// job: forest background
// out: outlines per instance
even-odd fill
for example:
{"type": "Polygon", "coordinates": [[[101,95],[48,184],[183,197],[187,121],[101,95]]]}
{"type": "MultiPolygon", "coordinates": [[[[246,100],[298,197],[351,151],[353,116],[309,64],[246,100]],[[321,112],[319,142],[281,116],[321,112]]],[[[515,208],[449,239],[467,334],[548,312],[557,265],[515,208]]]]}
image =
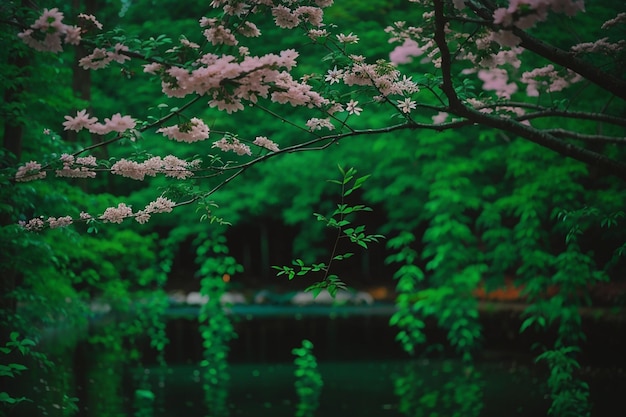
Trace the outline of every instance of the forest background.
{"type": "MultiPolygon", "coordinates": [[[[397,304],[417,317],[396,316],[395,322],[402,330],[399,341],[411,352],[423,340],[419,330],[426,316],[433,316],[449,333],[449,343],[469,359],[481,340],[474,298],[466,296],[481,285],[493,290],[514,281],[531,301],[523,327],[559,325],[560,342],[549,349],[570,348],[583,338],[577,308],[592,301],[621,305],[625,300],[602,292],[603,283],[625,284],[624,179],[501,131],[473,125],[441,132],[406,130],[347,138],[322,150],[287,153],[254,165],[222,188],[222,176],[173,184],[161,176],[138,182],[111,175],[72,180],[54,178],[22,184],[12,181],[18,162],[77,151],[102,139],[93,135],[62,131],[63,116],[90,107],[102,118],[115,113],[146,115],[147,120],[156,120],[184,101],[164,100],[158,83],[148,82],[140,64],[130,61],[114,71],[80,71],[75,53],[36,54],[16,39],[16,28],[3,21],[2,39],[3,136],[2,163],[0,264],[2,269],[4,340],[11,341],[10,331],[36,340],[37,330],[63,320],[68,325],[84,325],[93,298],[126,312],[136,299],[173,290],[199,291],[204,277],[230,275],[229,288],[246,292],[273,286],[278,291],[299,291],[315,282],[307,277],[290,281],[276,273],[272,265],[289,265],[296,257],[308,265],[326,257],[335,238],[312,213],[331,213],[342,195],[326,181],[337,176],[337,166],[356,168],[360,175],[372,175],[349,199],[373,208],[354,219],[387,238],[341,263],[336,273],[349,285],[358,289],[385,287],[398,294],[397,304]],[[173,214],[153,216],[146,224],[85,224],[33,233],[17,226],[17,222],[43,215],[78,214],[84,207],[102,210],[123,200],[139,208],[162,192],[182,196],[220,186],[200,204],[177,207],[173,214]],[[557,297],[545,298],[546,291],[556,286],[563,291],[557,297]]],[[[114,29],[118,40],[145,39],[145,50],[170,48],[182,33],[192,42],[203,43],[197,20],[208,8],[202,1],[88,1],[62,6],[67,15],[86,12],[96,15],[105,28],[114,29]]],[[[325,11],[325,21],[339,21],[361,39],[348,50],[372,59],[387,59],[394,46],[383,37],[385,27],[396,20],[419,21],[423,11],[404,1],[343,1],[325,11]]],[[[278,107],[228,114],[209,107],[201,100],[186,109],[223,132],[236,132],[238,137],[268,136],[283,148],[300,143],[299,132],[286,128],[288,120],[305,120],[298,109],[280,109],[280,117],[266,117],[278,107]]],[[[604,36],[600,24],[616,15],[615,2],[594,3],[593,13],[578,14],[575,21],[560,15],[541,27],[541,38],[555,45],[569,45],[572,39],[598,39],[604,36]]],[[[331,70],[338,59],[302,42],[302,34],[278,29],[268,20],[261,43],[249,42],[257,55],[291,47],[299,51],[299,75],[331,70]]],[[[98,158],[114,160],[152,154],[208,158],[206,143],[179,145],[148,129],[137,142],[129,140],[95,150],[98,158]]],[[[572,98],[583,111],[624,115],[623,102],[592,85],[544,97],[555,107],[567,107],[572,98]]],[[[119,340],[136,337],[146,325],[153,330],[157,349],[165,343],[158,319],[165,297],[146,310],[147,323],[120,329],[119,340]]],[[[383,109],[350,117],[350,125],[357,129],[385,127],[397,112],[383,109]]],[[[598,133],[597,122],[583,119],[558,118],[558,129],[598,133]]],[[[592,142],[591,147],[619,161],[626,156],[622,143],[592,142]]],[[[35,13],[8,1],[0,7],[2,14],[27,21],[35,13]]],[[[621,75],[623,53],[594,62],[621,75]]],[[[415,59],[412,69],[424,83],[429,83],[428,69],[415,59]]],[[[603,124],[601,134],[623,136],[623,125],[603,124]]],[[[469,78],[462,82],[468,91],[479,91],[481,86],[469,78]]],[[[525,60],[519,70],[531,69],[539,63],[525,60]]],[[[624,34],[623,26],[616,29],[618,37],[624,34]]]]}

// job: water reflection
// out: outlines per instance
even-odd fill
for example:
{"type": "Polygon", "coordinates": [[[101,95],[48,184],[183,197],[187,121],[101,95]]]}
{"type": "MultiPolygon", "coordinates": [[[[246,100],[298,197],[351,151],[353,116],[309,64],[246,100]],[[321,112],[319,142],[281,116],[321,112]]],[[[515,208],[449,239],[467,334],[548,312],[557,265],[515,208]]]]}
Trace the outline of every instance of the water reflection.
{"type": "Polygon", "coordinates": [[[483,408],[485,382],[481,374],[473,364],[464,363],[460,361],[446,360],[440,361],[433,366],[429,360],[411,361],[406,367],[404,372],[394,377],[394,386],[395,392],[398,397],[398,409],[403,415],[412,417],[440,415],[445,416],[453,416],[476,417],[480,415],[483,408]]]}

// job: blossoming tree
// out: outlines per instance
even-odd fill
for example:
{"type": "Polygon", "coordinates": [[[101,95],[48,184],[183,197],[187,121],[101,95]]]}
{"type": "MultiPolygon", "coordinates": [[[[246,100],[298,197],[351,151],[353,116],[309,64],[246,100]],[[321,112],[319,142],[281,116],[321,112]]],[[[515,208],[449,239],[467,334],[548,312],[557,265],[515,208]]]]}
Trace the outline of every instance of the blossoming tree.
{"type": "MultiPolygon", "coordinates": [[[[71,16],[57,8],[44,9],[33,21],[15,17],[15,39],[42,53],[55,54],[77,46],[87,51],[76,59],[81,70],[95,71],[118,70],[157,85],[166,104],[131,115],[124,109],[98,120],[98,102],[77,110],[48,128],[60,134],[87,133],[100,139],[70,153],[21,162],[4,170],[16,186],[32,181],[45,181],[48,176],[89,179],[109,174],[137,181],[157,176],[198,185],[184,194],[167,190],[159,192],[138,211],[124,200],[111,207],[80,207],[76,213],[42,213],[28,219],[22,214],[13,219],[29,232],[78,224],[148,222],[153,214],[173,212],[180,207],[203,202],[254,166],[283,155],[306,151],[325,151],[334,145],[368,137],[412,132],[416,136],[475,128],[496,131],[500,141],[525,140],[575,162],[595,176],[611,176],[626,180],[626,164],[623,160],[626,84],[623,75],[624,41],[620,34],[626,19],[626,13],[615,5],[612,15],[591,32],[602,36],[579,39],[562,39],[552,44],[541,37],[543,25],[553,22],[574,22],[588,12],[582,0],[512,0],[508,1],[464,0],[415,0],[403,5],[420,19],[389,22],[379,40],[390,44],[387,59],[374,58],[358,50],[360,35],[324,18],[327,10],[332,10],[333,0],[213,0],[208,16],[198,16],[197,34],[182,34],[174,46],[151,40],[125,38],[107,30],[94,15],[83,13],[71,16]],[[148,134],[179,143],[181,150],[188,144],[207,143],[203,157],[149,154],[148,134]],[[263,44],[263,28],[271,17],[274,26],[300,35],[301,45],[291,48],[263,44]],[[220,120],[248,112],[257,132],[247,136],[220,126],[220,120]],[[131,157],[97,158],[97,151],[129,142],[143,151],[131,157]],[[290,138],[285,144],[272,139],[273,132],[265,130],[263,120],[279,120],[290,138]],[[301,71],[298,61],[313,50],[326,54],[313,70],[301,71]],[[601,108],[589,109],[586,99],[591,95],[602,102],[601,108]],[[207,108],[221,116],[203,117],[207,108]],[[380,113],[390,116],[381,123],[380,113]]],[[[452,326],[450,341],[463,351],[476,343],[471,313],[464,326],[452,326]]],[[[462,285],[475,286],[484,269],[468,265],[462,285]]],[[[419,325],[406,331],[405,345],[409,351],[420,334],[419,325]]],[[[393,241],[397,249],[411,242],[393,241]]],[[[405,280],[409,293],[415,289],[405,280]]],[[[396,257],[400,263],[411,259],[396,257]]]]}
{"type": "MultiPolygon", "coordinates": [[[[93,178],[99,170],[137,180],[160,174],[176,179],[187,179],[200,174],[211,176],[231,171],[236,176],[252,165],[279,154],[327,146],[349,137],[402,130],[447,130],[477,124],[518,136],[622,178],[626,175],[626,166],[619,160],[592,148],[588,143],[620,143],[620,106],[609,103],[603,113],[579,112],[575,99],[560,107],[549,95],[588,82],[603,90],[611,101],[624,98],[625,82],[611,71],[588,63],[587,56],[618,53],[624,41],[605,38],[570,45],[570,51],[545,44],[530,31],[553,14],[575,15],[584,11],[583,1],[517,1],[505,6],[459,1],[412,2],[425,9],[422,23],[417,27],[408,22],[393,22],[386,30],[389,41],[397,44],[388,61],[369,62],[366,56],[350,54],[349,46],[359,41],[358,35],[333,30],[323,22],[323,10],[333,2],[320,0],[312,2],[247,2],[214,1],[211,6],[223,12],[223,18],[201,17],[199,27],[207,41],[204,47],[184,39],[163,58],[151,58],[120,43],[88,40],[103,27],[93,15],[79,14],[71,25],[59,9],[46,9],[30,27],[17,34],[26,44],[39,51],[58,53],[65,46],[84,44],[91,47],[92,53],[80,59],[82,69],[97,70],[133,59],[144,62],[143,72],[153,75],[167,97],[188,98],[190,103],[200,100],[228,114],[245,110],[246,105],[263,109],[266,102],[302,108],[311,116],[303,123],[286,121],[306,139],[282,150],[260,130],[257,138],[237,138],[236,134],[222,132],[220,140],[210,140],[210,130],[205,121],[185,112],[185,106],[153,123],[145,122],[147,115],[123,115],[117,113],[101,122],[84,108],[61,123],[65,132],[87,130],[92,134],[109,136],[98,148],[126,139],[137,140],[141,132],[153,130],[169,139],[181,142],[209,141],[215,150],[251,156],[250,161],[209,167],[204,160],[183,160],[172,155],[137,161],[121,159],[108,168],[87,153],[95,148],[91,146],[72,154],[62,155],[58,160],[30,161],[18,167],[14,180],[21,182],[37,180],[54,171],[55,176],[93,178]],[[245,45],[245,39],[263,36],[254,21],[271,14],[277,27],[302,31],[303,42],[311,42],[328,49],[341,64],[298,79],[293,75],[299,53],[292,49],[256,56],[245,45]],[[352,129],[349,117],[365,115],[368,107],[390,109],[399,115],[401,122],[373,129],[352,129]],[[614,136],[560,129],[550,126],[560,118],[588,119],[618,131],[614,136]],[[429,77],[411,75],[411,61],[417,57],[433,65],[429,77]],[[534,55],[547,63],[533,70],[519,73],[520,62],[534,55]],[[187,117],[187,121],[168,125],[173,115],[187,117]],[[469,92],[468,83],[482,88],[478,94],[469,92]],[[196,57],[182,61],[175,58],[184,54],[196,57]],[[252,154],[251,146],[265,152],[252,154]]],[[[128,217],[144,223],[151,213],[169,211],[178,205],[194,202],[197,197],[175,203],[165,197],[135,213],[122,203],[99,214],[82,213],[78,218],[35,218],[23,223],[26,228],[58,227],[79,220],[121,221],[128,217]]],[[[622,13],[602,25],[607,31],[624,22],[622,13]]],[[[269,110],[268,117],[284,117],[269,110]]]]}

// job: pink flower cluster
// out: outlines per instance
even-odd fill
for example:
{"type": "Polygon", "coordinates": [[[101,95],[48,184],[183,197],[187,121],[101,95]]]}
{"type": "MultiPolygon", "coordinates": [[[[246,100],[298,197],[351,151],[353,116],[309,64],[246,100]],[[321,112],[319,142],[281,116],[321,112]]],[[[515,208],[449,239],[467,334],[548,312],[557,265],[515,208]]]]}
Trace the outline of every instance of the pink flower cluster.
{"type": "Polygon", "coordinates": [[[200,27],[209,27],[204,31],[204,35],[208,41],[210,41],[214,46],[221,45],[228,45],[233,46],[238,44],[237,40],[230,29],[225,27],[221,24],[220,24],[218,19],[214,18],[209,18],[203,17],[200,21],[200,27]]]}
{"type": "MultiPolygon", "coordinates": [[[[108,207],[98,219],[104,222],[115,223],[121,224],[125,218],[134,217],[136,221],[142,224],[146,223],[154,213],[164,213],[171,212],[177,204],[171,200],[163,197],[159,197],[154,201],[149,203],[143,210],[133,213],[132,208],[124,203],[119,203],[117,207],[108,207]]],[[[69,226],[74,223],[74,219],[70,216],[56,217],[48,217],[45,221],[42,216],[25,221],[19,221],[18,224],[25,229],[31,231],[35,231],[42,230],[46,225],[51,229],[69,226]]],[[[85,212],[80,212],[79,221],[90,222],[94,220],[92,216],[85,212]]]]}
{"type": "Polygon", "coordinates": [[[148,204],[143,210],[133,213],[131,206],[128,206],[124,203],[119,203],[117,207],[110,207],[106,209],[99,219],[105,222],[116,223],[122,223],[124,219],[131,217],[135,217],[135,220],[141,224],[147,223],[153,213],[162,213],[171,212],[176,205],[173,201],[163,197],[158,197],[155,201],[148,204]]]}
{"type": "Polygon", "coordinates": [[[64,130],[81,131],[84,127],[92,133],[102,135],[112,132],[125,132],[126,130],[133,129],[136,125],[136,121],[129,116],[123,116],[119,113],[112,115],[111,118],[105,118],[105,122],[104,124],[97,122],[98,118],[92,117],[85,110],[77,111],[76,117],[65,116],[66,121],[63,122],[64,130]]]}
{"type": "Polygon", "coordinates": [[[395,65],[410,63],[413,57],[425,56],[424,61],[432,60],[433,54],[438,51],[434,40],[429,36],[424,36],[424,31],[422,27],[409,26],[403,21],[399,21],[385,28],[385,32],[390,34],[389,43],[402,42],[402,44],[394,48],[389,57],[390,61],[395,65]]]}
{"type": "Polygon", "coordinates": [[[26,182],[44,178],[46,177],[46,172],[41,170],[43,165],[35,161],[30,161],[25,164],[19,167],[17,171],[15,176],[15,180],[19,182],[26,182]]]}
{"type": "MultiPolygon", "coordinates": [[[[170,97],[183,97],[190,94],[209,95],[209,106],[232,113],[243,109],[243,99],[255,103],[259,97],[267,98],[271,96],[271,100],[280,103],[288,103],[294,106],[320,107],[328,101],[312,90],[309,85],[294,80],[288,72],[296,65],[297,52],[291,49],[282,51],[278,54],[269,54],[262,56],[244,56],[239,63],[233,55],[219,56],[211,53],[205,54],[196,61],[195,69],[190,71],[179,67],[172,67],[161,72],[163,92],[170,97]],[[279,71],[283,67],[286,71],[279,71]]],[[[159,65],[149,64],[144,71],[153,73],[160,70],[159,65]]]]}
{"type": "Polygon", "coordinates": [[[156,201],[150,203],[146,206],[144,210],[138,211],[135,215],[135,219],[138,223],[143,224],[147,222],[150,218],[152,213],[164,213],[171,212],[175,206],[174,202],[166,198],[162,197],[158,197],[156,201]]]}
{"type": "Polygon", "coordinates": [[[84,57],[79,60],[80,67],[86,70],[96,70],[104,68],[114,61],[120,63],[130,60],[130,57],[123,52],[129,52],[129,48],[122,44],[118,43],[113,46],[112,50],[108,50],[104,48],[95,48],[90,55],[84,57]]]}
{"type": "Polygon", "coordinates": [[[51,229],[69,226],[69,225],[73,223],[73,220],[71,216],[65,216],[57,218],[53,217],[49,217],[44,221],[42,216],[40,217],[31,219],[28,221],[19,221],[18,224],[25,229],[31,231],[35,231],[42,230],[46,225],[51,229]]]}
{"type": "Polygon", "coordinates": [[[199,161],[188,162],[172,155],[169,155],[163,158],[157,156],[149,159],[143,162],[138,162],[125,159],[121,159],[111,166],[111,173],[136,180],[144,180],[145,176],[149,176],[153,177],[160,173],[164,174],[168,177],[179,179],[187,179],[194,175],[192,170],[197,168],[199,161]]]}
{"type": "Polygon", "coordinates": [[[356,85],[361,86],[373,86],[385,97],[392,95],[410,95],[419,91],[418,85],[409,78],[405,77],[400,78],[401,74],[398,70],[393,67],[383,63],[369,64],[362,61],[361,57],[356,56],[352,56],[354,63],[346,68],[339,70],[335,67],[333,70],[329,70],[325,79],[331,83],[342,81],[345,85],[352,86],[356,85]]]}
{"type": "Polygon", "coordinates": [[[257,136],[253,142],[253,143],[258,146],[269,150],[273,152],[278,152],[279,148],[277,144],[271,140],[266,137],[261,136],[257,136]]]}
{"type": "Polygon", "coordinates": [[[94,169],[98,164],[94,156],[81,157],[76,158],[72,155],[68,154],[63,154],[60,159],[63,163],[63,168],[56,171],[56,176],[59,177],[84,178],[93,178],[97,175],[94,169]]]}
{"type": "Polygon", "coordinates": [[[213,143],[212,148],[217,148],[225,152],[231,151],[239,155],[251,155],[250,147],[236,138],[231,136],[226,136],[221,139],[213,143]]]}
{"type": "Polygon", "coordinates": [[[163,127],[157,130],[158,133],[163,133],[164,136],[177,141],[190,143],[207,139],[209,136],[209,128],[201,119],[193,117],[189,122],[167,127],[163,127]]]}
{"type": "Polygon", "coordinates": [[[506,27],[510,27],[514,26],[523,29],[529,29],[536,25],[536,23],[546,20],[549,11],[557,13],[563,13],[569,16],[573,16],[578,13],[585,10],[584,0],[510,0],[508,8],[499,8],[495,10],[493,15],[494,23],[506,27]]]}
{"type": "Polygon", "coordinates": [[[19,38],[30,47],[39,51],[47,51],[57,53],[62,51],[62,42],[69,44],[76,45],[80,43],[81,37],[81,27],[67,25],[63,23],[64,15],[56,8],[51,9],[45,9],[40,17],[26,30],[18,34],[19,38]]]}
{"type": "Polygon", "coordinates": [[[281,28],[292,29],[296,27],[301,23],[305,22],[315,27],[321,27],[323,24],[323,11],[321,8],[310,6],[300,6],[292,10],[283,5],[279,5],[272,8],[272,13],[276,25],[281,28]]]}
{"type": "Polygon", "coordinates": [[[117,223],[120,224],[124,219],[133,215],[132,209],[124,203],[119,203],[117,207],[110,207],[106,209],[99,219],[105,222],[117,223]]]}
{"type": "Polygon", "coordinates": [[[598,53],[606,55],[612,55],[622,52],[626,47],[626,41],[622,39],[616,42],[610,42],[608,38],[604,37],[593,42],[587,42],[574,45],[571,49],[575,54],[590,53],[598,53]]]}
{"type": "Polygon", "coordinates": [[[329,118],[319,119],[321,118],[310,118],[306,123],[306,125],[311,131],[320,130],[324,128],[331,130],[334,130],[334,126],[330,120],[329,118]]]}
{"type": "Polygon", "coordinates": [[[493,90],[499,98],[510,99],[512,94],[518,90],[517,84],[513,82],[508,82],[508,74],[506,70],[499,68],[492,68],[488,69],[482,69],[478,71],[478,78],[484,82],[482,88],[487,91],[493,90]]]}
{"type": "Polygon", "coordinates": [[[544,67],[525,72],[522,74],[521,81],[527,85],[526,92],[527,96],[532,97],[539,96],[539,87],[548,92],[554,92],[561,91],[572,83],[580,81],[582,79],[580,75],[571,72],[569,79],[566,79],[557,72],[553,65],[548,65],[544,67]]]}

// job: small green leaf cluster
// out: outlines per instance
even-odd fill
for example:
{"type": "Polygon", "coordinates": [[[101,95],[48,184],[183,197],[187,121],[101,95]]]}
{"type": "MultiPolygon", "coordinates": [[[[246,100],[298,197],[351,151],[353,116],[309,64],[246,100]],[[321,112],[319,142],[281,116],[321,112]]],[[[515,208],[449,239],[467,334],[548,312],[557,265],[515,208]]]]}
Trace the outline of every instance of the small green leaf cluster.
{"type": "Polygon", "coordinates": [[[412,355],[416,353],[416,346],[425,342],[426,338],[423,332],[425,326],[424,319],[412,312],[412,304],[424,278],[423,272],[415,263],[418,257],[417,251],[410,246],[415,240],[415,236],[407,231],[403,231],[397,236],[389,240],[387,246],[397,252],[387,257],[386,263],[399,263],[400,266],[393,276],[397,280],[396,289],[397,293],[396,302],[397,309],[390,319],[390,325],[399,327],[396,338],[401,344],[404,350],[412,355]]]}
{"type": "MultiPolygon", "coordinates": [[[[7,357],[11,352],[15,351],[19,352],[22,356],[26,356],[32,353],[31,348],[37,344],[32,339],[26,338],[21,338],[19,332],[11,332],[9,336],[9,340],[4,346],[0,347],[0,353],[7,357]]],[[[6,363],[0,363],[0,378],[14,378],[28,369],[26,366],[20,363],[6,363]]],[[[24,401],[33,401],[25,397],[12,397],[9,393],[2,391],[4,392],[0,392],[0,406],[14,405],[24,401]]]]}
{"type": "Polygon", "coordinates": [[[312,273],[318,273],[322,275],[322,279],[308,287],[304,291],[311,291],[315,297],[323,290],[327,290],[331,296],[335,296],[339,290],[346,290],[347,286],[337,275],[330,273],[332,264],[353,257],[354,252],[337,253],[340,241],[345,239],[367,250],[369,244],[385,238],[380,234],[366,234],[365,225],[353,225],[353,215],[359,212],[372,211],[372,208],[362,204],[350,205],[344,200],[363,185],[371,175],[356,177],[357,170],[351,167],[347,169],[337,166],[341,176],[339,180],[327,180],[331,183],[340,186],[340,201],[334,211],[329,215],[314,213],[316,220],[323,223],[327,228],[336,229],[336,239],[328,263],[317,263],[307,264],[301,259],[294,259],[291,266],[271,266],[277,270],[277,276],[285,275],[290,281],[298,276],[302,276],[312,273]]]}
{"type": "Polygon", "coordinates": [[[317,367],[317,361],[313,353],[313,343],[307,339],[303,339],[301,347],[292,349],[292,352],[295,356],[294,363],[296,368],[295,373],[296,380],[295,386],[299,401],[297,405],[296,417],[312,417],[319,406],[319,398],[323,385],[323,381],[320,373],[317,367]]]}
{"type": "Polygon", "coordinates": [[[134,406],[135,410],[134,417],[154,417],[154,409],[155,395],[150,389],[144,388],[140,388],[135,390],[134,402],[134,406]]]}
{"type": "Polygon", "coordinates": [[[575,356],[581,351],[578,347],[572,346],[562,346],[552,350],[548,350],[536,357],[536,362],[546,361],[551,371],[547,382],[552,402],[548,414],[555,416],[567,416],[588,417],[591,415],[589,398],[589,387],[587,383],[571,376],[581,367],[575,356]]]}
{"type": "Polygon", "coordinates": [[[206,405],[212,415],[227,415],[228,411],[227,396],[227,390],[230,377],[228,370],[228,362],[229,342],[237,336],[231,319],[227,314],[221,303],[221,297],[226,292],[227,284],[223,279],[224,274],[232,275],[243,270],[242,266],[236,263],[235,259],[228,255],[228,248],[225,237],[214,228],[211,232],[205,232],[198,237],[199,244],[196,253],[196,259],[200,266],[201,284],[200,294],[206,298],[206,302],[201,307],[199,316],[200,326],[200,331],[203,341],[203,360],[199,363],[203,370],[203,384],[206,405]]]}

